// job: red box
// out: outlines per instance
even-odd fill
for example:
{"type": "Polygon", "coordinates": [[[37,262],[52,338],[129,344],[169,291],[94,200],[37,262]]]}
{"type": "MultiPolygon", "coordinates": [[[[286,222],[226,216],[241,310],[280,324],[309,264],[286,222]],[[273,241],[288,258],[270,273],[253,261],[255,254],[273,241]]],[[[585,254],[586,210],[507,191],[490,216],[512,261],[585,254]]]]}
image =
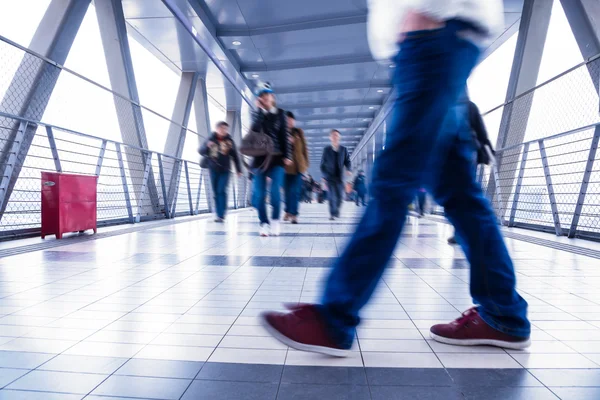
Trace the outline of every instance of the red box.
{"type": "Polygon", "coordinates": [[[52,172],[42,172],[42,199],[41,212],[42,216],[41,237],[54,234],[57,239],[61,239],[63,233],[80,232],[90,229],[97,233],[97,176],[67,174],[52,172]]]}

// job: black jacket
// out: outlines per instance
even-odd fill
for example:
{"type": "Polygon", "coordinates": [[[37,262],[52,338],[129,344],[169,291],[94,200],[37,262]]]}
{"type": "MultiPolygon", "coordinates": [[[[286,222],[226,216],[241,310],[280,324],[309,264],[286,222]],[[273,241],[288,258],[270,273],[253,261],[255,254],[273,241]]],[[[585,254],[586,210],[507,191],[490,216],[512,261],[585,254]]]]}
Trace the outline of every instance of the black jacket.
{"type": "Polygon", "coordinates": [[[351,170],[351,163],[348,151],[345,147],[340,145],[338,149],[338,162],[337,175],[335,163],[336,155],[332,146],[328,146],[324,149],[320,167],[322,173],[327,180],[332,180],[343,181],[344,166],[347,170],[351,170]]]}
{"type": "MultiPolygon", "coordinates": [[[[274,157],[269,168],[272,166],[284,166],[283,160],[292,157],[292,146],[288,138],[287,120],[284,111],[278,108],[276,113],[267,112],[260,109],[253,112],[251,130],[257,132],[264,132],[272,138],[274,144],[275,150],[279,155],[274,157]]],[[[252,168],[259,168],[264,162],[264,157],[255,157],[252,164],[252,168]]]]}
{"type": "Polygon", "coordinates": [[[217,137],[216,133],[213,133],[209,139],[201,146],[200,154],[205,157],[208,163],[208,168],[220,172],[227,172],[230,170],[231,160],[233,159],[237,172],[242,172],[241,164],[234,140],[228,135],[220,141],[217,137]],[[208,146],[210,142],[215,143],[216,147],[211,150],[208,146]]]}
{"type": "Polygon", "coordinates": [[[366,191],[366,180],[364,175],[358,175],[355,179],[353,184],[353,188],[356,192],[361,193],[365,193],[366,191]]]}
{"type": "Polygon", "coordinates": [[[493,147],[488,135],[483,119],[477,106],[472,101],[468,101],[468,113],[469,123],[477,149],[477,164],[482,164],[489,165],[491,161],[485,147],[488,146],[493,155],[494,153],[493,147]]]}

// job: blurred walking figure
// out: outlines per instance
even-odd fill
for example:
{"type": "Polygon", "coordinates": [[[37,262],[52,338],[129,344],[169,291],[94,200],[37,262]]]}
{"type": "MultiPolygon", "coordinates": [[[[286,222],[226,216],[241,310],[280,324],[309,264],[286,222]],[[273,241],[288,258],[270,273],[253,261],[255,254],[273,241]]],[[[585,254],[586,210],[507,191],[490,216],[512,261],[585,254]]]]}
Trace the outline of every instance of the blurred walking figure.
{"type": "Polygon", "coordinates": [[[279,222],[281,205],[281,189],[284,178],[284,167],[292,164],[292,156],[291,143],[288,139],[287,121],[284,110],[277,108],[272,88],[268,83],[261,83],[256,92],[257,100],[256,105],[258,110],[253,113],[251,130],[257,132],[263,132],[272,138],[276,153],[264,171],[260,168],[265,161],[265,157],[255,157],[252,166],[254,170],[253,205],[257,208],[260,222],[259,234],[264,237],[272,235],[277,237],[280,233],[280,226],[279,222]],[[267,185],[267,178],[271,179],[270,192],[270,203],[272,207],[272,220],[268,218],[266,205],[267,185]]]}
{"type": "MultiPolygon", "coordinates": [[[[468,119],[469,125],[472,135],[472,139],[474,144],[472,156],[473,164],[473,168],[476,170],[477,165],[491,165],[494,161],[495,151],[493,150],[493,146],[489,138],[486,127],[480,112],[475,103],[474,103],[465,96],[460,102],[465,103],[468,110],[468,119]]],[[[452,245],[457,244],[455,234],[448,239],[448,243],[452,245]]]]}
{"type": "Polygon", "coordinates": [[[356,193],[356,206],[359,206],[359,201],[363,206],[367,206],[366,205],[365,199],[367,191],[366,182],[366,178],[363,170],[359,170],[353,184],[353,188],[356,193]]]}
{"type": "Polygon", "coordinates": [[[426,189],[424,188],[420,188],[417,194],[417,201],[419,210],[418,211],[420,216],[424,216],[425,212],[426,200],[426,189]]]}
{"type": "Polygon", "coordinates": [[[333,129],[330,134],[331,145],[326,147],[323,151],[320,168],[327,183],[330,215],[330,220],[338,219],[344,194],[344,168],[346,168],[346,173],[350,175],[351,164],[348,151],[344,146],[340,145],[341,134],[338,130],[333,129]]]}
{"type": "Polygon", "coordinates": [[[230,175],[231,165],[231,161],[233,161],[237,172],[238,177],[242,175],[241,162],[236,148],[235,143],[229,133],[229,126],[226,122],[222,121],[216,124],[215,130],[206,142],[202,146],[199,153],[204,157],[203,163],[210,171],[211,186],[213,191],[216,213],[215,221],[220,223],[224,221],[227,208],[227,189],[230,175]]]}
{"type": "Polygon", "coordinates": [[[292,224],[298,224],[297,218],[299,211],[299,205],[302,188],[302,174],[309,168],[308,150],[303,130],[295,126],[295,115],[287,110],[286,114],[289,133],[288,139],[292,145],[292,155],[291,159],[293,163],[285,167],[284,189],[285,191],[285,212],[284,221],[291,221],[292,224]]]}
{"type": "Polygon", "coordinates": [[[385,148],[375,160],[370,190],[371,198],[364,215],[346,249],[334,265],[327,281],[320,305],[300,304],[289,307],[290,313],[267,312],[262,315],[265,327],[278,339],[292,348],[338,356],[348,355],[356,334],[360,311],[372,296],[392,255],[405,223],[409,204],[423,185],[437,202],[445,208],[446,216],[455,227],[470,265],[470,289],[475,307],[466,311],[454,322],[432,326],[430,333],[432,338],[443,343],[468,346],[489,345],[521,350],[529,345],[530,324],[527,318],[527,303],[515,290],[516,279],[513,265],[497,224],[495,215],[476,180],[472,157],[473,146],[466,107],[458,102],[466,87],[467,79],[478,60],[486,40],[503,28],[502,0],[370,0],[369,29],[372,49],[376,57],[395,55],[393,84],[395,93],[391,122],[388,126],[385,148]]]}

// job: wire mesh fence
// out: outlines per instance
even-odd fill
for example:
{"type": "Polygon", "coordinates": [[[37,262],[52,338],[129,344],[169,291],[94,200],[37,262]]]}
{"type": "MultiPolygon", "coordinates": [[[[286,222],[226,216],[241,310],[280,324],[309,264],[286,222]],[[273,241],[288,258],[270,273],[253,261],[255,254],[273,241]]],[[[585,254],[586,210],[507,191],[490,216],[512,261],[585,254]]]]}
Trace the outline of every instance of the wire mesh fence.
{"type": "MultiPolygon", "coordinates": [[[[29,234],[39,231],[41,222],[41,171],[54,171],[98,176],[97,217],[99,225],[134,222],[207,212],[211,210],[212,195],[207,172],[196,162],[173,157],[150,150],[164,147],[165,133],[174,125],[185,129],[187,146],[196,146],[195,142],[203,139],[198,133],[153,111],[133,100],[0,36],[0,213],[0,238],[29,234]]],[[[238,202],[232,202],[231,207],[237,207],[238,202]]]]}
{"type": "MultiPolygon", "coordinates": [[[[477,177],[497,216],[499,223],[512,227],[520,227],[551,232],[562,235],[600,240],[600,154],[597,150],[600,139],[600,54],[522,94],[504,104],[483,114],[490,137],[498,137],[495,166],[478,166],[477,177]]],[[[442,214],[443,208],[436,206],[434,211],[442,214]]]]}
{"type": "MultiPolygon", "coordinates": [[[[6,203],[0,221],[0,238],[18,236],[39,231],[41,224],[41,171],[51,171],[98,176],[97,216],[99,225],[140,222],[147,220],[205,213],[211,210],[212,193],[208,173],[197,163],[99,138],[37,122],[33,140],[17,181],[6,203]],[[144,155],[131,163],[128,155],[134,152],[144,155]],[[169,168],[172,172],[172,178],[167,178],[164,172],[169,168]],[[151,189],[152,184],[156,189],[154,194],[151,189]],[[142,178],[137,183],[135,176],[142,178]]],[[[230,208],[246,207],[244,203],[236,200],[240,194],[238,187],[245,185],[245,176],[232,180],[230,208]]],[[[25,121],[19,117],[9,118],[6,114],[2,114],[5,121],[12,123],[25,121]]],[[[9,179],[5,174],[2,178],[1,196],[5,193],[5,182],[9,179]]],[[[25,129],[30,129],[27,122],[25,129]]]]}

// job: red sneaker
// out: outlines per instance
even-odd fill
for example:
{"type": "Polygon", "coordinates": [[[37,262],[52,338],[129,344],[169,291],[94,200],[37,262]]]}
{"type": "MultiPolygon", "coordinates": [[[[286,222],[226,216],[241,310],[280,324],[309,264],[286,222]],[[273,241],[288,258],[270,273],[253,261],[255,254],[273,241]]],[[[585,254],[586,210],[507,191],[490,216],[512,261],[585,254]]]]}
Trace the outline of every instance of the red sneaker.
{"type": "Polygon", "coordinates": [[[349,355],[349,351],[338,346],[329,336],[322,318],[314,305],[308,304],[299,304],[292,307],[291,313],[267,312],[261,314],[263,325],[272,336],[288,346],[298,350],[319,353],[337,357],[345,357],[349,355]]]}
{"type": "Polygon", "coordinates": [[[460,318],[448,324],[441,324],[431,327],[430,332],[431,338],[439,342],[452,345],[469,346],[486,345],[512,349],[523,349],[530,346],[530,339],[521,337],[513,336],[496,330],[489,326],[481,317],[478,312],[477,308],[474,307],[464,312],[460,318]]]}

